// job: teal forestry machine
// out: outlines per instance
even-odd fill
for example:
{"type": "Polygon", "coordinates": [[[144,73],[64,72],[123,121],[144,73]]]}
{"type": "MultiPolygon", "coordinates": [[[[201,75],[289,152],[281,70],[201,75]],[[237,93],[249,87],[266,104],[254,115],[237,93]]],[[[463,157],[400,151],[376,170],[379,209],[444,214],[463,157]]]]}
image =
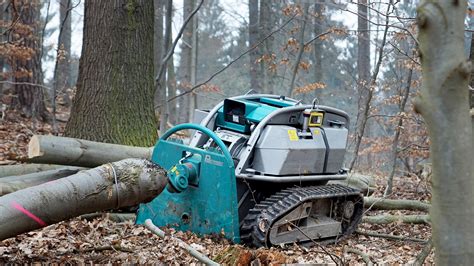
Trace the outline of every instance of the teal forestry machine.
{"type": "Polygon", "coordinates": [[[173,127],[157,141],[151,160],[168,170],[168,188],[149,203],[140,205],[137,218],[139,224],[150,218],[158,226],[173,226],[179,230],[190,231],[200,234],[221,234],[236,243],[244,243],[254,246],[268,246],[295,243],[335,243],[353,232],[361,219],[363,211],[363,198],[360,191],[344,185],[327,185],[328,180],[344,180],[348,174],[342,169],[348,135],[349,119],[347,113],[335,108],[313,104],[305,105],[296,100],[275,95],[249,94],[226,99],[205,114],[199,124],[183,124],[173,127]],[[195,130],[189,144],[184,144],[182,140],[170,138],[173,134],[182,130],[195,130]]]}

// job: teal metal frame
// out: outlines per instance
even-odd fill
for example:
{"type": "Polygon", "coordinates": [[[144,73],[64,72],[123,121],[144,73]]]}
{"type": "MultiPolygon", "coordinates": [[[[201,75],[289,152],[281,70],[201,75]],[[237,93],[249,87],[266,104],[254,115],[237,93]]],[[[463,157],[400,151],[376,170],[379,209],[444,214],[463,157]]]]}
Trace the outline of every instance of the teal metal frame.
{"type": "Polygon", "coordinates": [[[155,146],[152,156],[152,161],[171,172],[175,166],[180,164],[183,160],[191,155],[194,160],[199,159],[198,176],[196,183],[190,185],[180,193],[172,193],[166,189],[158,196],[150,202],[145,204],[140,204],[136,221],[137,224],[143,224],[146,219],[151,219],[157,226],[172,226],[181,231],[192,231],[199,234],[219,234],[224,233],[225,237],[236,243],[240,242],[238,207],[235,172],[233,160],[225,145],[212,130],[198,124],[181,124],[170,129],[160,138],[155,146]],[[190,147],[170,138],[174,133],[185,129],[194,129],[202,132],[214,140],[221,150],[206,150],[195,147],[190,147]]]}

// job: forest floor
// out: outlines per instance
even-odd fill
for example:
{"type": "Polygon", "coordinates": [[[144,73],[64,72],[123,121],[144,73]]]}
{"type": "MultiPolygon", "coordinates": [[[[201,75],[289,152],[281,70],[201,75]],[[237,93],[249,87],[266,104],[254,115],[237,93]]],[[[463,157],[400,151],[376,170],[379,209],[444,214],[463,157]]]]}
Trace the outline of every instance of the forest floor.
{"type": "MultiPolygon", "coordinates": [[[[116,223],[104,218],[98,218],[91,221],[76,218],[56,224],[0,242],[0,263],[12,262],[17,263],[51,262],[60,263],[155,263],[178,264],[198,264],[197,260],[181,249],[176,241],[168,237],[161,239],[148,231],[145,227],[135,225],[131,222],[116,223]]],[[[307,248],[295,245],[265,249],[254,249],[230,243],[222,237],[210,236],[200,237],[188,232],[179,232],[164,227],[165,232],[181,239],[212,259],[224,264],[271,264],[294,263],[364,264],[360,255],[346,252],[347,248],[359,250],[367,254],[375,264],[404,264],[413,262],[426,243],[386,239],[355,234],[337,244],[307,248]]],[[[0,165],[18,163],[11,159],[26,155],[26,148],[30,137],[34,134],[50,134],[53,130],[49,124],[35,123],[29,120],[12,111],[6,118],[0,121],[0,165]]],[[[431,226],[422,224],[412,225],[397,222],[383,225],[363,223],[359,226],[360,230],[427,240],[431,237],[431,226]]],[[[410,199],[428,201],[431,196],[427,182],[412,176],[395,178],[394,183],[394,191],[390,198],[397,199],[410,199]]],[[[369,210],[365,215],[396,214],[419,214],[412,211],[381,211],[369,210]]],[[[376,176],[377,190],[374,196],[382,196],[384,188],[384,179],[376,176]]],[[[433,250],[424,263],[433,264],[433,250]]],[[[59,131],[62,132],[65,123],[59,122],[59,131]]]]}

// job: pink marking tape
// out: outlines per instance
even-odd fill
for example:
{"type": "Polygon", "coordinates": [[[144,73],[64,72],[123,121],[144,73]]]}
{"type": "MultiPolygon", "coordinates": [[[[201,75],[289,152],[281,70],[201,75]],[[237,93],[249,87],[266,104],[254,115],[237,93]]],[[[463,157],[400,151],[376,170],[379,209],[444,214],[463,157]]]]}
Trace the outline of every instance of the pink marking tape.
{"type": "Polygon", "coordinates": [[[19,204],[15,202],[12,202],[11,204],[13,208],[17,209],[18,210],[27,216],[35,221],[42,226],[47,226],[47,224],[42,220],[38,217],[30,212],[24,208],[19,204]]]}

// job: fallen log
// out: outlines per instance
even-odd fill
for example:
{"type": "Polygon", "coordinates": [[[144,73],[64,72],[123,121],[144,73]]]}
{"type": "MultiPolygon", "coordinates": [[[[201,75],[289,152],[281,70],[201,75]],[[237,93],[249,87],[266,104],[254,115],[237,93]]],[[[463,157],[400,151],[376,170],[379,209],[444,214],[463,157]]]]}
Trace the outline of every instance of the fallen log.
{"type": "Polygon", "coordinates": [[[144,202],[148,202],[161,193],[167,183],[166,171],[147,160],[139,159],[127,159],[88,170],[60,179],[50,184],[44,184],[11,193],[0,198],[0,241],[10,237],[78,216],[89,213],[131,206],[144,202]]]}
{"type": "Polygon", "coordinates": [[[418,242],[425,243],[428,241],[423,239],[417,238],[413,238],[402,236],[386,234],[379,233],[370,231],[366,231],[356,230],[355,232],[360,235],[362,235],[372,237],[383,238],[391,240],[404,241],[418,242]]]}
{"type": "Polygon", "coordinates": [[[372,177],[366,175],[354,174],[349,174],[347,179],[343,180],[337,180],[329,181],[328,184],[337,184],[349,186],[360,190],[365,195],[371,195],[376,190],[375,183],[372,177]]]}
{"type": "Polygon", "coordinates": [[[106,163],[113,162],[129,158],[151,159],[152,148],[142,147],[135,147],[123,145],[96,142],[79,139],[53,136],[34,135],[31,139],[28,145],[28,159],[24,159],[28,162],[37,163],[52,163],[57,164],[90,167],[95,167],[106,163]]]}
{"type": "Polygon", "coordinates": [[[0,166],[0,181],[3,181],[4,176],[5,177],[14,176],[18,176],[32,173],[50,170],[52,170],[65,167],[63,166],[65,165],[45,164],[19,164],[15,165],[12,165],[0,166]]]}
{"type": "Polygon", "coordinates": [[[385,210],[406,210],[423,211],[428,212],[431,205],[428,203],[423,202],[414,200],[395,200],[379,198],[369,197],[364,197],[364,207],[367,208],[385,210]]]}
{"type": "Polygon", "coordinates": [[[19,190],[49,182],[75,174],[79,171],[87,169],[88,168],[76,167],[64,167],[54,170],[50,170],[37,173],[33,173],[20,176],[15,176],[7,177],[0,179],[0,196],[2,196],[19,190]]]}
{"type": "Polygon", "coordinates": [[[429,215],[378,215],[376,216],[365,216],[362,218],[362,222],[374,224],[385,224],[397,222],[413,224],[430,224],[430,220],[429,215]]]}

